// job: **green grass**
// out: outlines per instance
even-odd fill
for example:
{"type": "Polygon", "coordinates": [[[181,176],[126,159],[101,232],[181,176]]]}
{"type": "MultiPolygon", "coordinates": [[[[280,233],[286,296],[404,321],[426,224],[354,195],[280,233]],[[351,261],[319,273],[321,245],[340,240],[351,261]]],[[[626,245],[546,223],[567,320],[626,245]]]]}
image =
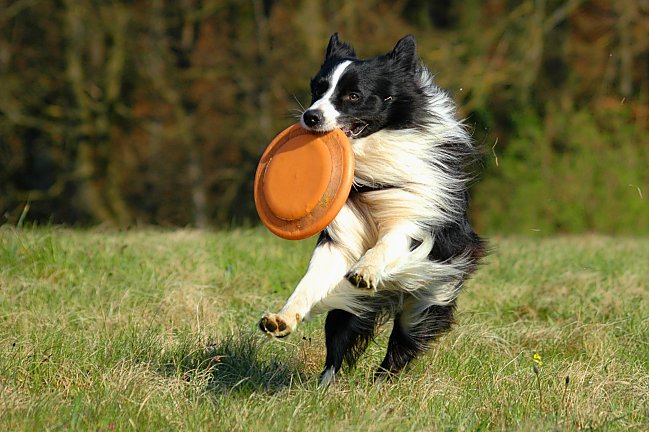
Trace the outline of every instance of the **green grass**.
{"type": "Polygon", "coordinates": [[[266,309],[278,309],[291,292],[306,266],[313,241],[283,242],[260,229],[219,232],[184,231],[164,232],[151,230],[122,232],[81,231],[52,228],[0,229],[0,430],[388,430],[649,430],[649,240],[592,236],[541,238],[493,238],[495,250],[461,296],[457,326],[396,381],[372,385],[372,372],[383,356],[386,338],[383,332],[354,370],[345,370],[335,386],[325,391],[317,387],[317,377],[324,358],[322,316],[301,327],[285,341],[271,341],[256,332],[256,321],[266,309]],[[544,361],[535,374],[532,358],[537,351],[544,361]]]}

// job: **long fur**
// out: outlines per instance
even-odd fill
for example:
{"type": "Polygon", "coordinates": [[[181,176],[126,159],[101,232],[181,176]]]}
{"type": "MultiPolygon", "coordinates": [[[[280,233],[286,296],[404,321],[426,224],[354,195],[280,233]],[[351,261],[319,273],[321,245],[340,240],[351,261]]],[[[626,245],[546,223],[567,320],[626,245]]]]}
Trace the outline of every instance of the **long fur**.
{"type": "Polygon", "coordinates": [[[432,74],[416,55],[414,38],[406,35],[389,54],[366,60],[357,59],[354,50],[334,34],[330,39],[324,64],[311,83],[313,102],[300,118],[304,127],[317,131],[340,128],[350,137],[355,158],[354,187],[343,209],[321,235],[304,278],[279,314],[266,314],[260,322],[260,329],[271,336],[283,337],[290,333],[300,321],[315,313],[329,312],[325,329],[328,353],[322,377],[322,383],[330,383],[344,360],[351,365],[364,350],[378,326],[391,317],[395,320],[386,356],[377,373],[397,373],[452,325],[456,299],[465,281],[475,269],[485,250],[484,242],[473,231],[467,217],[469,175],[466,167],[475,160],[477,153],[466,127],[458,120],[453,100],[434,83],[432,74]]]}

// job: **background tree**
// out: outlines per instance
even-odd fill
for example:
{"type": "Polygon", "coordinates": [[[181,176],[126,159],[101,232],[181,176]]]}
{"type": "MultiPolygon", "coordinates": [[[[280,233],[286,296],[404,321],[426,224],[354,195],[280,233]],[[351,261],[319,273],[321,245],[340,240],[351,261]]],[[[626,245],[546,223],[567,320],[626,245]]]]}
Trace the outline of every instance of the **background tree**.
{"type": "Polygon", "coordinates": [[[366,2],[297,0],[197,0],[134,2],[80,0],[56,2],[0,1],[0,223],[16,223],[18,219],[71,224],[227,226],[256,219],[252,197],[252,183],[258,158],[273,135],[290,124],[309,101],[308,82],[320,65],[328,36],[335,31],[354,44],[361,57],[388,51],[397,39],[410,31],[417,36],[420,55],[455,98],[476,139],[485,149],[481,178],[473,190],[473,217],[480,230],[507,232],[570,232],[649,233],[649,108],[649,0],[484,0],[397,1],[371,0],[366,2]]]}

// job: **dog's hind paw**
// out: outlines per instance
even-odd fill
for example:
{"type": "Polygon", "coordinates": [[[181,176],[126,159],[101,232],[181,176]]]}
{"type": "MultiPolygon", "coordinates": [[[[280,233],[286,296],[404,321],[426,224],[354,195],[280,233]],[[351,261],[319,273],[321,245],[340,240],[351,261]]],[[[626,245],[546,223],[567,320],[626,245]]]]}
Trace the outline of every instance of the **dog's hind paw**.
{"type": "Polygon", "coordinates": [[[283,318],[276,314],[265,314],[258,323],[259,329],[267,335],[273,337],[282,338],[287,336],[291,333],[293,329],[283,318]]]}
{"type": "Polygon", "coordinates": [[[331,367],[325,368],[321,374],[320,379],[320,387],[327,387],[335,382],[335,375],[336,371],[334,366],[329,366],[331,367]]]}

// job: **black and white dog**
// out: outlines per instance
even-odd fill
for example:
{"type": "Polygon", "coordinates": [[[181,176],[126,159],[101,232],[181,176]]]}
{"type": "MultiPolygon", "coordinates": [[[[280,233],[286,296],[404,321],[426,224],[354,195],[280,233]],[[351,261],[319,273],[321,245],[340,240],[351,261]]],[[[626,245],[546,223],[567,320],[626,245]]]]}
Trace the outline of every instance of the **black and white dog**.
{"type": "Polygon", "coordinates": [[[325,325],[327,355],[320,382],[328,384],[345,361],[352,366],[367,346],[379,326],[393,317],[394,323],[385,357],[377,372],[377,376],[397,373],[452,325],[456,299],[464,283],[485,253],[485,243],[474,232],[467,218],[469,176],[465,172],[466,166],[476,159],[477,152],[463,123],[457,119],[453,100],[433,83],[433,76],[417,56],[414,36],[402,38],[390,53],[366,60],[357,59],[353,49],[335,34],[330,38],[323,66],[311,82],[312,104],[301,116],[302,127],[321,132],[341,128],[351,140],[355,158],[354,187],[345,205],[332,223],[321,233],[306,273],[285,305],[278,314],[266,313],[259,322],[260,329],[270,336],[283,337],[294,331],[298,323],[315,313],[328,312],[325,325]]]}

